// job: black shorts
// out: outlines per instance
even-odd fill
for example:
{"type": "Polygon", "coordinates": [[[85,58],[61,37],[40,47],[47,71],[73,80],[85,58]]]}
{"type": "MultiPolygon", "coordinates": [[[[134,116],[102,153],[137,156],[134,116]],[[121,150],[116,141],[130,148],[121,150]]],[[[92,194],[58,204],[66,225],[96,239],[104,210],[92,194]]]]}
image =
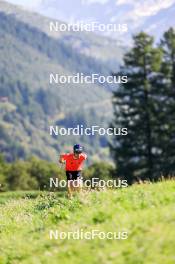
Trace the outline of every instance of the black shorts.
{"type": "Polygon", "coordinates": [[[76,180],[80,178],[81,178],[81,171],[66,171],[67,180],[76,180]]]}

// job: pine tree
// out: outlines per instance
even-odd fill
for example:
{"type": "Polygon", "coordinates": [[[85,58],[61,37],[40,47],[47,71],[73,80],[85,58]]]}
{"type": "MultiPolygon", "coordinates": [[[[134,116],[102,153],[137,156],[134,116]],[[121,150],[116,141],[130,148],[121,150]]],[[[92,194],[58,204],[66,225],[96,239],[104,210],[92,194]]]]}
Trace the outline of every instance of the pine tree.
{"type": "Polygon", "coordinates": [[[165,119],[164,122],[164,127],[166,128],[166,132],[164,136],[163,148],[164,168],[163,172],[165,176],[170,174],[174,175],[175,171],[175,29],[171,28],[166,32],[165,32],[161,41],[160,47],[162,48],[163,52],[163,57],[161,71],[162,74],[160,79],[164,90],[165,91],[164,98],[167,100],[164,100],[164,104],[162,107],[164,113],[166,113],[165,119]]]}
{"type": "Polygon", "coordinates": [[[124,66],[122,66],[118,74],[127,75],[129,80],[126,84],[122,84],[114,93],[113,97],[114,115],[113,127],[124,127],[128,129],[128,136],[115,136],[111,148],[112,154],[116,163],[118,176],[123,177],[128,180],[128,183],[132,183],[137,178],[154,180],[160,175],[161,157],[162,150],[158,144],[157,138],[159,137],[160,129],[159,129],[162,117],[160,117],[161,113],[161,95],[162,89],[158,89],[156,81],[160,73],[160,69],[162,57],[162,53],[160,48],[155,48],[153,38],[142,32],[134,37],[134,47],[124,56],[124,66]]]}

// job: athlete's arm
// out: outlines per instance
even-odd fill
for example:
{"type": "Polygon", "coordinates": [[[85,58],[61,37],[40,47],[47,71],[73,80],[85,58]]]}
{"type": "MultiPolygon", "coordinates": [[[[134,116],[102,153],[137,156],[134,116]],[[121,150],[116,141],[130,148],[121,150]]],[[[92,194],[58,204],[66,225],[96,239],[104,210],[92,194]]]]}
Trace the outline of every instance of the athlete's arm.
{"type": "Polygon", "coordinates": [[[87,154],[83,153],[83,159],[86,160],[87,158],[87,154]]]}
{"type": "Polygon", "coordinates": [[[64,162],[65,164],[65,160],[62,153],[59,158],[59,163],[63,164],[64,162]]]}

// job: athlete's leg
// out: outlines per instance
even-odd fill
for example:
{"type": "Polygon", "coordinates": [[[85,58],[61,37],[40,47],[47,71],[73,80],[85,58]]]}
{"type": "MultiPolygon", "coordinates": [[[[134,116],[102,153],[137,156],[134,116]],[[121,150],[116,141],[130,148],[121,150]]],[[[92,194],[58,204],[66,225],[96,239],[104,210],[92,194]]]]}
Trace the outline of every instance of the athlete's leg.
{"type": "Polygon", "coordinates": [[[74,175],[74,180],[75,178],[74,183],[74,191],[79,192],[81,191],[82,183],[81,175],[81,171],[76,171],[74,175]]]}
{"type": "Polygon", "coordinates": [[[72,198],[72,197],[74,190],[73,184],[73,180],[69,180],[68,183],[67,192],[68,190],[68,198],[72,198]]]}
{"type": "Polygon", "coordinates": [[[73,178],[72,180],[73,176],[72,178],[72,173],[68,171],[66,171],[67,179],[67,188],[68,198],[72,198],[73,190],[74,192],[73,185],[73,178]]]}

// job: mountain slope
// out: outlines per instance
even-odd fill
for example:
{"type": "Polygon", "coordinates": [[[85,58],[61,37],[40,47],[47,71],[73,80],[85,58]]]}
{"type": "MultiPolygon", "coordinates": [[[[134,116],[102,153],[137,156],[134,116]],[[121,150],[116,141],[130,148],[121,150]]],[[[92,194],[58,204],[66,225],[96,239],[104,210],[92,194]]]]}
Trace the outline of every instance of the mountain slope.
{"type": "Polygon", "coordinates": [[[109,86],[103,86],[96,84],[89,84],[49,85],[49,73],[58,73],[61,75],[72,75],[78,72],[83,72],[84,74],[97,73],[107,74],[111,69],[105,65],[106,59],[94,59],[93,56],[89,57],[73,47],[70,42],[66,42],[61,38],[52,37],[42,29],[42,17],[40,16],[40,26],[34,27],[31,22],[27,24],[27,20],[34,21],[34,15],[3,2],[0,5],[0,36],[1,40],[0,47],[0,116],[2,121],[0,123],[0,137],[1,135],[0,148],[1,152],[5,153],[6,158],[10,161],[18,157],[25,158],[31,155],[36,155],[44,159],[57,160],[57,155],[60,150],[67,149],[76,142],[80,141],[84,144],[87,151],[92,154],[96,153],[98,158],[103,159],[107,158],[108,154],[102,147],[107,146],[107,138],[103,137],[87,137],[69,136],[51,137],[49,134],[49,125],[71,126],[75,126],[79,124],[86,126],[96,125],[107,126],[111,118],[112,111],[110,101],[111,95],[109,86]],[[93,143],[94,149],[90,148],[93,143]]]}
{"type": "Polygon", "coordinates": [[[57,31],[59,32],[50,31],[50,21],[57,21],[59,25],[66,22],[58,20],[54,20],[52,16],[49,19],[49,12],[47,17],[42,16],[37,13],[29,12],[25,9],[18,6],[9,4],[4,1],[0,1],[0,10],[7,14],[11,14],[17,18],[18,20],[38,29],[48,35],[57,39],[61,39],[62,43],[67,43],[68,41],[70,45],[81,53],[100,60],[107,61],[114,61],[115,65],[122,60],[122,56],[125,49],[125,47],[118,45],[117,41],[109,38],[105,38],[95,34],[91,32],[71,32],[57,31]],[[114,54],[115,56],[117,59],[114,58],[114,54]]]}
{"type": "Polygon", "coordinates": [[[142,30],[153,33],[158,41],[163,32],[171,26],[175,26],[174,12],[175,4],[175,0],[168,0],[164,1],[160,0],[145,0],[147,1],[140,0],[134,1],[136,0],[82,0],[66,1],[59,0],[55,1],[45,0],[37,1],[35,6],[30,5],[33,3],[24,2],[17,0],[8,0],[11,2],[18,3],[29,8],[29,7],[38,12],[56,19],[60,19],[70,22],[82,21],[86,23],[90,21],[98,21],[99,23],[106,24],[110,23],[119,24],[128,24],[128,32],[97,32],[101,34],[105,34],[109,36],[117,39],[117,41],[121,40],[125,45],[131,42],[131,35],[135,34],[142,30]]]}

